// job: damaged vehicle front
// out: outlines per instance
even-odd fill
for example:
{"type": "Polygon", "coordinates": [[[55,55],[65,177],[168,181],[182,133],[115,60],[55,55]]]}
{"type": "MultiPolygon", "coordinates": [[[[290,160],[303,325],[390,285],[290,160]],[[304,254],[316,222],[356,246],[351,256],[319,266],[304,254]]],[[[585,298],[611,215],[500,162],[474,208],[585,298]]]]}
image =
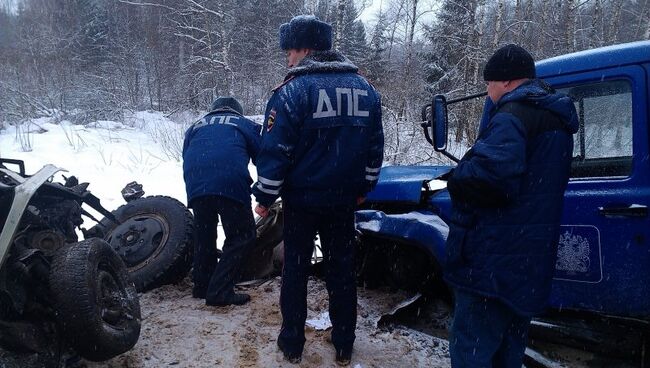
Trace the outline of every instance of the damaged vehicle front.
{"type": "Polygon", "coordinates": [[[99,200],[87,190],[88,183],[79,183],[75,177],[67,177],[64,184],[51,181],[54,174],[64,170],[48,164],[33,175],[26,175],[24,161],[0,158],[0,328],[0,345],[5,349],[28,353],[36,353],[56,359],[70,349],[82,357],[92,361],[106,360],[131,349],[139,338],[141,323],[139,299],[124,262],[105,240],[95,237],[80,240],[76,230],[83,221],[82,215],[93,218],[81,205],[86,204],[106,217],[115,220],[113,214],[102,207],[99,200]]]}

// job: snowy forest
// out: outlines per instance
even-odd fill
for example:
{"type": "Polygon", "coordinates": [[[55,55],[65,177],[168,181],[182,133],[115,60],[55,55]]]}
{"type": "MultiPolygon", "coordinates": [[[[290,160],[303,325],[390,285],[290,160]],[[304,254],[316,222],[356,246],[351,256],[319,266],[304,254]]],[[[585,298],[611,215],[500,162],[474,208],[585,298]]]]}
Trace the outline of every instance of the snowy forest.
{"type": "MultiPolygon", "coordinates": [[[[262,114],[273,87],[281,81],[286,71],[286,60],[278,45],[278,26],[297,14],[314,14],[334,26],[334,46],[352,60],[382,94],[386,137],[386,161],[391,164],[432,163],[441,160],[424,141],[419,124],[421,109],[437,92],[453,97],[484,91],[481,66],[497,47],[513,42],[526,47],[537,60],[590,48],[650,38],[650,0],[383,0],[370,16],[360,16],[373,2],[365,0],[0,0],[0,124],[15,124],[38,117],[55,115],[79,125],[102,119],[120,121],[125,111],[159,110],[169,116],[184,111],[204,111],[217,95],[232,95],[240,99],[248,115],[262,114]]],[[[476,123],[470,112],[454,122],[451,133],[456,142],[472,142],[476,134],[476,123]]],[[[479,111],[482,105],[476,104],[467,108],[479,111]]]]}

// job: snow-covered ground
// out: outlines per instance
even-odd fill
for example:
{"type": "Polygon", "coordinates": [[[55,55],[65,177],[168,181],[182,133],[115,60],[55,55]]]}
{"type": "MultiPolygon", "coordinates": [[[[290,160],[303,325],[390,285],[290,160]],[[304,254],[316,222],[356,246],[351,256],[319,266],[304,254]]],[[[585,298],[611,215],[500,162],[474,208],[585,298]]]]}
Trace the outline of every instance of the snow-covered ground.
{"type": "MultiPolygon", "coordinates": [[[[146,195],[164,195],[173,197],[184,203],[187,203],[183,178],[181,153],[183,136],[186,128],[201,116],[185,113],[174,117],[174,121],[159,112],[144,112],[127,113],[123,123],[112,121],[99,121],[84,125],[75,125],[65,120],[58,122],[56,118],[38,118],[19,126],[5,125],[5,129],[0,131],[0,157],[25,160],[27,174],[32,174],[47,164],[52,164],[68,171],[57,175],[75,176],[82,182],[90,182],[89,190],[99,198],[103,206],[112,211],[124,203],[120,191],[128,182],[135,181],[143,185],[146,195]]],[[[218,244],[220,248],[223,240],[223,234],[219,226],[218,244]]],[[[256,169],[251,164],[250,169],[252,177],[256,180],[256,169]]],[[[261,121],[261,116],[252,116],[253,120],[261,121]]],[[[63,180],[60,176],[54,180],[63,180]]]]}
{"type": "Polygon", "coordinates": [[[67,121],[54,124],[54,118],[37,119],[20,126],[8,126],[6,130],[0,131],[0,157],[21,159],[25,161],[27,173],[32,173],[48,163],[68,170],[64,175],[75,175],[83,182],[89,182],[91,191],[101,199],[104,206],[109,209],[114,209],[124,202],[119,191],[130,181],[142,183],[147,194],[169,195],[185,202],[184,185],[182,174],[182,162],[171,157],[159,138],[161,132],[166,132],[170,135],[175,134],[182,145],[182,135],[186,125],[175,123],[159,113],[139,112],[128,118],[126,124],[110,121],[100,121],[85,125],[74,125],[67,121]]]}
{"type": "MultiPolygon", "coordinates": [[[[278,304],[280,280],[276,278],[259,285],[246,288],[245,292],[250,293],[252,297],[251,303],[238,307],[206,307],[202,301],[192,298],[189,282],[178,285],[165,286],[141,296],[143,324],[140,340],[132,350],[107,362],[90,364],[88,368],[158,367],[175,366],[192,368],[209,367],[296,367],[284,360],[276,345],[276,338],[282,322],[278,304]]],[[[376,327],[381,316],[391,310],[408,296],[402,293],[390,293],[359,289],[357,334],[351,368],[390,367],[449,367],[448,344],[445,340],[398,326],[380,329],[376,327]]],[[[300,367],[333,367],[335,351],[329,339],[331,329],[325,331],[307,326],[306,331],[306,343],[300,367]]],[[[327,309],[327,292],[321,280],[313,279],[309,281],[308,319],[319,319],[327,309]]]]}

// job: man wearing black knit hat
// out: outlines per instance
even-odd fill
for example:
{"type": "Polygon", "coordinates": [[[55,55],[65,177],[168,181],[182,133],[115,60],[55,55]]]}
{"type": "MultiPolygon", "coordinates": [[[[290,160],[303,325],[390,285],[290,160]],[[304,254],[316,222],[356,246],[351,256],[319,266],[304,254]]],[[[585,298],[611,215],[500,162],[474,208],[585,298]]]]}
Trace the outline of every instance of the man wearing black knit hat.
{"type": "Polygon", "coordinates": [[[248,168],[249,161],[255,163],[261,141],[259,125],[244,117],[242,105],[233,97],[218,97],[213,103],[209,112],[186,131],[182,150],[183,162],[183,171],[189,207],[194,210],[194,253],[192,277],[194,285],[192,293],[194,298],[205,299],[205,303],[212,306],[239,305],[247,303],[250,299],[249,295],[235,292],[234,285],[238,278],[242,262],[255,244],[255,224],[250,204],[250,186],[252,182],[248,168]],[[218,252],[216,248],[217,226],[220,218],[225,235],[222,256],[217,264],[218,252]]]}
{"type": "Polygon", "coordinates": [[[336,351],[336,363],[342,366],[350,364],[355,337],[356,317],[355,237],[354,209],[377,182],[383,158],[383,135],[379,94],[357,71],[357,67],[339,52],[331,50],[331,26],[311,16],[298,16],[279,28],[280,45],[286,52],[289,72],[283,84],[276,88],[267,106],[261,150],[257,161],[258,181],[252,190],[259,203],[255,211],[263,217],[268,213],[267,208],[281,195],[283,199],[284,219],[284,260],[280,301],[283,323],[277,342],[286,359],[293,363],[300,361],[305,341],[304,327],[307,309],[306,302],[307,280],[316,233],[320,235],[321,244],[326,270],[326,282],[329,295],[329,314],[333,326],[331,339],[336,351]]]}
{"type": "Polygon", "coordinates": [[[484,73],[489,99],[485,113],[489,120],[480,130],[476,143],[464,156],[448,179],[448,190],[453,201],[445,267],[445,279],[455,291],[455,313],[450,335],[450,354],[453,367],[521,367],[527,340],[527,334],[531,317],[543,311],[548,299],[555,265],[564,191],[568,181],[573,148],[573,135],[578,129],[578,120],[574,105],[570,98],[553,90],[548,84],[535,78],[534,60],[527,51],[517,45],[506,45],[495,52],[485,66],[484,73]]]}

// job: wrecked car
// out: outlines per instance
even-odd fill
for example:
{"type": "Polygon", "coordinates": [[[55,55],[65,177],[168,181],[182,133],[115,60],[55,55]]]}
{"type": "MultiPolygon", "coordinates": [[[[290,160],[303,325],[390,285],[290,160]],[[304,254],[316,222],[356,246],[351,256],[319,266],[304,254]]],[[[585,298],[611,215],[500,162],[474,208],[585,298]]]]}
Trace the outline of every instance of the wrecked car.
{"type": "Polygon", "coordinates": [[[78,183],[75,177],[67,178],[65,183],[50,182],[50,177],[63,170],[52,165],[47,165],[33,175],[26,175],[23,162],[19,160],[0,159],[0,284],[0,344],[8,349],[54,356],[69,348],[90,361],[103,361],[131,349],[139,338],[141,319],[138,295],[121,258],[106,241],[94,236],[81,241],[75,229],[82,223],[82,215],[90,215],[82,207],[83,203],[110,218],[114,216],[101,206],[99,200],[87,190],[88,183],[78,183]],[[9,170],[6,165],[18,165],[18,171],[9,170]]]}
{"type": "Polygon", "coordinates": [[[164,196],[145,196],[142,186],[134,182],[128,184],[121,192],[126,204],[111,212],[102,206],[99,199],[88,190],[89,183],[81,183],[72,175],[62,183],[53,182],[53,175],[64,170],[48,164],[33,175],[26,175],[24,161],[0,158],[0,223],[2,227],[0,238],[0,345],[9,349],[35,353],[56,358],[57,352],[70,348],[80,356],[91,361],[103,361],[129,350],[136,344],[140,333],[141,319],[138,293],[163,285],[183,280],[191,268],[193,221],[191,212],[179,200],[164,196]],[[82,227],[85,217],[96,224],[89,229],[82,227]],[[99,222],[85,206],[104,216],[99,222]],[[19,169],[9,170],[12,165],[19,169]]]}
{"type": "MultiPolygon", "coordinates": [[[[583,320],[607,320],[608,325],[617,324],[628,326],[638,338],[633,353],[649,366],[650,306],[650,230],[648,219],[648,206],[650,198],[650,102],[650,41],[641,41],[580,52],[540,61],[536,66],[538,76],[573,99],[579,116],[580,128],[574,139],[575,143],[570,182],[565,193],[564,210],[548,316],[569,316],[583,320]]],[[[400,287],[416,287],[431,291],[433,285],[445,289],[441,280],[451,203],[444,181],[437,179],[452,169],[453,165],[442,166],[383,167],[376,189],[368,195],[366,207],[357,212],[357,225],[364,235],[361,250],[365,263],[361,278],[375,282],[382,278],[400,287]]],[[[423,127],[426,138],[433,148],[454,161],[458,160],[448,149],[449,116],[458,116],[454,109],[471,99],[480,99],[487,94],[482,94],[449,100],[438,94],[423,111],[423,127]]]]}

